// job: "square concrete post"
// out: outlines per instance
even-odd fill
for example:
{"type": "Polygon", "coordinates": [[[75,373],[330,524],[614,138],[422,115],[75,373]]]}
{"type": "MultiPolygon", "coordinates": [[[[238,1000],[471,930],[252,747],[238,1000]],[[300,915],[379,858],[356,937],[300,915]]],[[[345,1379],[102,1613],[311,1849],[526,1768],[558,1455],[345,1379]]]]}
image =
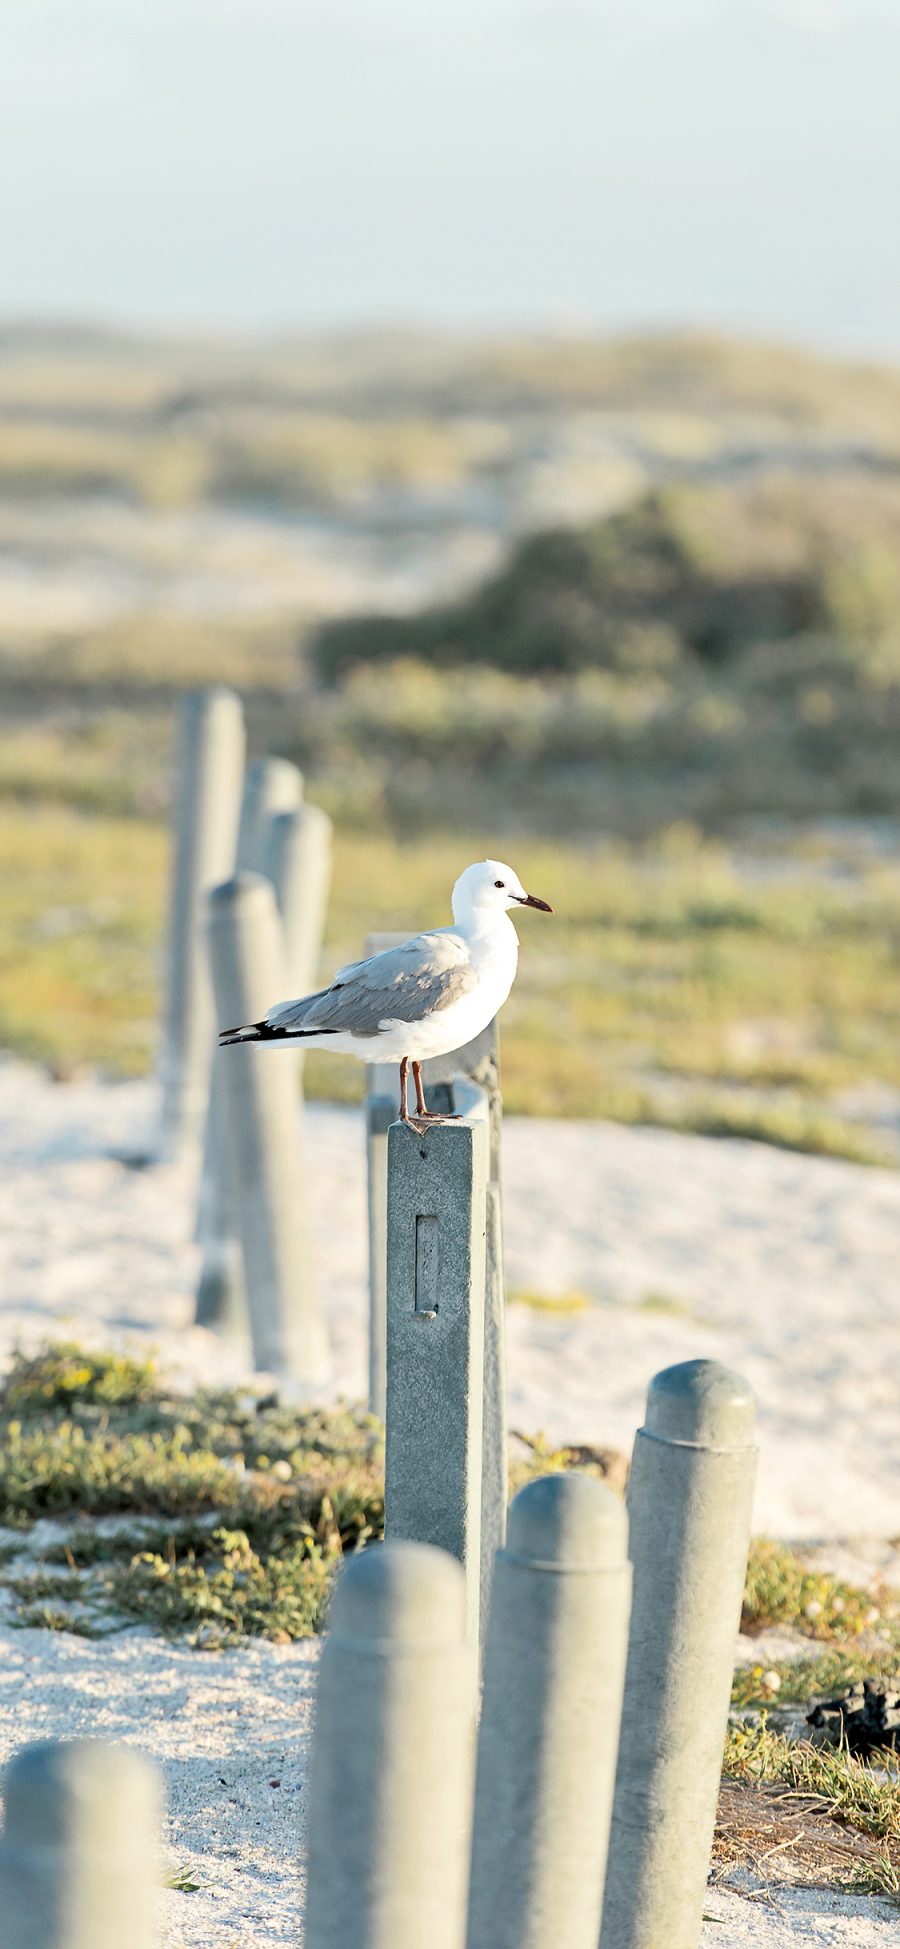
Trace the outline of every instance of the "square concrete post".
{"type": "Polygon", "coordinates": [[[368,1260],[369,1278],[368,1409],[384,1423],[386,1410],[387,1254],[387,1199],[388,1131],[396,1118],[397,1104],[394,1096],[369,1093],[365,1105],[367,1157],[368,1260]]]}
{"type": "Polygon", "coordinates": [[[184,697],[179,708],[166,987],[161,1054],[161,1152],[172,1158],[199,1136],[206,1113],[213,1047],[213,1005],[204,931],[206,891],[233,871],[243,782],[245,738],[242,705],[237,695],[224,687],[184,697]]]}
{"type": "Polygon", "coordinates": [[[505,1332],[505,1289],[503,1271],[502,1209],[499,1183],[492,1180],[487,1185],[483,1436],[482,1467],[481,1610],[481,1641],[486,1642],[490,1611],[492,1585],[496,1555],[506,1541],[509,1496],[505,1332]]]}
{"type": "Polygon", "coordinates": [[[466,1570],[468,1629],[473,1645],[479,1640],[480,1604],[485,1248],[488,1135],[484,1122],[435,1123],[425,1134],[398,1121],[388,1133],[387,1384],[385,1529],[386,1539],[433,1543],[458,1559],[466,1570]]]}
{"type": "Polygon", "coordinates": [[[0,1848],[0,1939],[4,1949],[124,1949],[153,1949],[157,1941],[158,1852],[163,1800],[162,1781],[158,1768],[137,1751],[95,1739],[41,1742],[24,1748],[9,1763],[5,1778],[5,1822],[0,1848]]]}

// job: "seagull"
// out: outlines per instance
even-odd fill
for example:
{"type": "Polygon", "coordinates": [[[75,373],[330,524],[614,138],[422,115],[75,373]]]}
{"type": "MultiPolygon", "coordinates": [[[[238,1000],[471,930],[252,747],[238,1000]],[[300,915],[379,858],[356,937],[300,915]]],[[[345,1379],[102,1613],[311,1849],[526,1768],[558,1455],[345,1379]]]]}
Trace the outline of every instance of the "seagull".
{"type": "Polygon", "coordinates": [[[221,1032],[218,1043],[223,1047],[254,1043],[305,1041],[306,1046],[353,1054],[369,1062],[400,1061],[400,1119],[405,1122],[430,1120],[440,1114],[426,1110],[421,1074],[422,1061],[452,1052],[478,1035],[489,1024],[510,993],[516,973],[519,941],[508,911],[517,905],[552,912],[548,902],[527,893],[512,868],[495,859],[468,865],[452,890],[453,925],[417,934],[405,942],[340,969],[329,987],[311,995],[274,1005],[263,1020],[221,1032]],[[407,1079],[411,1064],[418,1112],[414,1120],[407,1110],[407,1079]]]}

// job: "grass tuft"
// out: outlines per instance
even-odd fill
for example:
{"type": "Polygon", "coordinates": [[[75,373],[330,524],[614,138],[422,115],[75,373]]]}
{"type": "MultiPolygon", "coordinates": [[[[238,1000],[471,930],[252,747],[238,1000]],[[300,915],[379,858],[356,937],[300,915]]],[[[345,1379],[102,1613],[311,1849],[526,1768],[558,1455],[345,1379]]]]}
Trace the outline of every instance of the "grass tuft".
{"type": "MultiPolygon", "coordinates": [[[[779,1782],[798,1794],[820,1801],[833,1818],[879,1839],[900,1841],[900,1782],[888,1772],[853,1759],[845,1750],[817,1746],[808,1741],[792,1742],[767,1726],[765,1713],[758,1723],[730,1727],[722,1765],[726,1777],[758,1783],[779,1782]]],[[[894,1755],[883,1755],[885,1769],[891,1766],[894,1755]]]]}
{"type": "Polygon", "coordinates": [[[138,1360],[116,1353],[87,1351],[74,1343],[58,1343],[31,1357],[18,1352],[0,1391],[0,1407],[3,1411],[28,1412],[36,1408],[69,1407],[76,1402],[107,1407],[124,1407],[152,1397],[156,1384],[156,1364],[150,1359],[138,1360]]]}
{"type": "Polygon", "coordinates": [[[807,1705],[815,1699],[835,1697],[864,1679],[880,1679],[888,1668],[896,1665],[896,1652],[888,1645],[880,1643],[871,1650],[850,1649],[837,1645],[815,1658],[791,1658],[741,1666],[735,1671],[731,1699],[734,1708],[764,1708],[777,1699],[779,1707],[794,1703],[807,1705]]]}
{"type": "Polygon", "coordinates": [[[845,1637],[859,1636],[879,1623],[881,1613],[870,1592],[836,1579],[817,1569],[810,1569],[790,1548],[766,1538],[758,1538],[751,1545],[741,1622],[742,1631],[753,1634],[775,1625],[791,1625],[812,1638],[828,1640],[837,1635],[845,1637]]]}

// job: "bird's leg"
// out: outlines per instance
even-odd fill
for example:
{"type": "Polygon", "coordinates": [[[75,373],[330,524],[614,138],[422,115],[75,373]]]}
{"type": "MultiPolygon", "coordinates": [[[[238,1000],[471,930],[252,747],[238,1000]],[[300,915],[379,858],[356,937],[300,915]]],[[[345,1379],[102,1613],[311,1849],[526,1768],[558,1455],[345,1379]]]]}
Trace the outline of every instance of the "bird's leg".
{"type": "Polygon", "coordinates": [[[421,1075],[421,1063],[415,1059],[411,1062],[416,1091],[417,1107],[415,1123],[435,1121],[440,1122],[460,1120],[458,1116],[453,1113],[438,1111],[431,1111],[427,1109],[421,1075]]]}
{"type": "Polygon", "coordinates": [[[407,1105],[407,1080],[409,1059],[405,1056],[400,1063],[400,1101],[399,1116],[401,1121],[409,1121],[409,1116],[407,1105]]]}

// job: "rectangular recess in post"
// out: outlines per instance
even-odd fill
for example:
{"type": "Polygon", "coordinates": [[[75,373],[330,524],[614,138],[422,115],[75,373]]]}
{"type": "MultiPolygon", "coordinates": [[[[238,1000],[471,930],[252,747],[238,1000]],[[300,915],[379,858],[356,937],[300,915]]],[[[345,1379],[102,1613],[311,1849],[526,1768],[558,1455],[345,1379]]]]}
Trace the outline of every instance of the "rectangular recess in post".
{"type": "Polygon", "coordinates": [[[435,1215],[418,1215],[416,1219],[416,1256],[414,1313],[432,1320],[437,1315],[439,1302],[440,1257],[439,1220],[435,1215]]]}

